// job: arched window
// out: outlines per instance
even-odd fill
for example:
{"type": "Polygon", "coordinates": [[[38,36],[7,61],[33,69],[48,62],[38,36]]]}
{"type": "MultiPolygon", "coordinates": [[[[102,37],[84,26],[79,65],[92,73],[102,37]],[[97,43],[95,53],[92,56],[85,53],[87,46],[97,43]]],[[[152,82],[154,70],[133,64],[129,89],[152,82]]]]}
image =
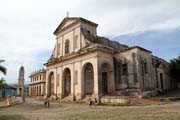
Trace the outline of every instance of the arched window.
{"type": "Polygon", "coordinates": [[[68,38],[65,42],[65,54],[69,53],[69,41],[68,38]]]}
{"type": "Polygon", "coordinates": [[[88,64],[85,70],[85,79],[88,80],[93,80],[93,68],[91,64],[88,64]]]}

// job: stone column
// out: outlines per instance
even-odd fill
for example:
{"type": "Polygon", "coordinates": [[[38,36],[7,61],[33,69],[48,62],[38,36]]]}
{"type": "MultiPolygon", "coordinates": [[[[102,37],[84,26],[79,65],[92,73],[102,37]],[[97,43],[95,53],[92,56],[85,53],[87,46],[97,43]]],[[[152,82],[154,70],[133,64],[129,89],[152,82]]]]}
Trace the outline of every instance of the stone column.
{"type": "Polygon", "coordinates": [[[33,84],[33,96],[35,96],[35,86],[33,84]]]}
{"type": "Polygon", "coordinates": [[[42,84],[38,85],[39,91],[39,95],[37,96],[41,96],[41,85],[42,84]]]}
{"type": "Polygon", "coordinates": [[[46,80],[45,89],[45,93],[44,97],[47,98],[49,93],[49,89],[48,91],[49,87],[49,85],[48,81],[49,83],[48,79],[49,73],[47,69],[46,74],[46,80]]]}
{"type": "Polygon", "coordinates": [[[31,86],[29,86],[29,96],[31,96],[31,86]]]}
{"type": "Polygon", "coordinates": [[[33,86],[31,86],[31,96],[33,96],[33,86]]]}
{"type": "Polygon", "coordinates": [[[57,68],[53,71],[54,75],[54,97],[56,100],[57,94],[57,68]]]}
{"type": "Polygon", "coordinates": [[[82,99],[84,95],[84,88],[83,84],[84,86],[84,81],[83,80],[84,74],[82,70],[83,68],[82,67],[82,63],[83,62],[79,63],[78,76],[77,74],[78,78],[77,76],[78,80],[77,79],[79,88],[77,95],[78,96],[77,99],[82,99]]]}
{"type": "Polygon", "coordinates": [[[73,102],[74,98],[74,65],[72,64],[71,68],[70,66],[71,78],[71,91],[70,96],[71,94],[71,99],[73,102]]]}
{"type": "Polygon", "coordinates": [[[94,72],[94,98],[95,96],[98,100],[99,98],[99,80],[98,82],[99,76],[98,64],[98,60],[96,59],[93,64],[94,72]]]}
{"type": "Polygon", "coordinates": [[[37,86],[36,84],[35,89],[36,95],[34,96],[37,96],[37,86]]]}
{"type": "Polygon", "coordinates": [[[42,83],[41,86],[41,95],[44,95],[44,85],[43,87],[44,83],[42,83]]]}
{"type": "Polygon", "coordinates": [[[33,96],[35,96],[35,85],[33,85],[33,96]]]}
{"type": "Polygon", "coordinates": [[[61,66],[59,73],[60,73],[59,76],[59,90],[60,96],[59,96],[61,100],[63,96],[63,89],[64,85],[63,87],[63,83],[62,79],[63,81],[62,75],[63,77],[63,71],[61,66]]]}

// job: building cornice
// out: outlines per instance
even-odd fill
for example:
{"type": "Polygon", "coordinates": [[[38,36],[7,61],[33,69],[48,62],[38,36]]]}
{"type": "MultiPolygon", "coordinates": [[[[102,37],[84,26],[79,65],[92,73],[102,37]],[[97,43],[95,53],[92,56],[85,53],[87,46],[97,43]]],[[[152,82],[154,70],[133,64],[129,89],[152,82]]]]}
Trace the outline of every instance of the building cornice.
{"type": "Polygon", "coordinates": [[[90,53],[88,52],[102,51],[108,53],[113,53],[113,50],[110,48],[102,45],[96,44],[95,45],[83,48],[77,52],[73,53],[75,52],[66,55],[59,58],[54,58],[50,60],[46,63],[43,65],[48,66],[49,66],[63,61],[71,59],[76,57],[80,57],[81,56],[90,53]]]}
{"type": "Polygon", "coordinates": [[[36,82],[34,83],[30,83],[29,86],[38,84],[45,83],[47,82],[36,82]]]}

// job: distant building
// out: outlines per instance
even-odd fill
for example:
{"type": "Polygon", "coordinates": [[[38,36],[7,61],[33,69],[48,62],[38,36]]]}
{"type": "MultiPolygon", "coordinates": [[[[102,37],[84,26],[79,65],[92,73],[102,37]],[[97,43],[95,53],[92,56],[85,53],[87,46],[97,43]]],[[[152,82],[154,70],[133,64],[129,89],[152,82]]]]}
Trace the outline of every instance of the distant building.
{"type": "Polygon", "coordinates": [[[16,86],[12,85],[7,85],[6,87],[0,90],[0,98],[5,98],[9,96],[16,96],[17,92],[16,94],[16,88],[17,90],[16,86]]]}
{"type": "Polygon", "coordinates": [[[45,93],[45,87],[46,75],[46,71],[47,70],[44,69],[34,72],[29,76],[31,81],[30,80],[29,89],[29,95],[32,96],[43,96],[45,93]]]}

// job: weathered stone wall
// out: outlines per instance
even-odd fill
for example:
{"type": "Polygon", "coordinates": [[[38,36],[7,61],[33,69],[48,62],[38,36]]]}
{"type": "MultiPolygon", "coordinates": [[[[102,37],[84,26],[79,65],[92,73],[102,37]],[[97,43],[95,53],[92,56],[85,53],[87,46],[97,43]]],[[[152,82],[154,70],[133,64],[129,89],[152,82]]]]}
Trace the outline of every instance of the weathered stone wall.
{"type": "MultiPolygon", "coordinates": [[[[87,35],[82,34],[82,28],[86,29],[87,33],[91,34],[95,38],[97,35],[96,26],[90,24],[86,24],[86,22],[75,22],[77,23],[67,29],[63,30],[57,34],[56,39],[56,43],[54,52],[52,57],[58,60],[54,63],[49,62],[47,65],[46,78],[46,96],[50,96],[56,98],[62,99],[77,100],[82,99],[87,96],[85,86],[85,76],[84,72],[87,64],[91,64],[93,68],[93,94],[89,95],[98,98],[105,95],[141,95],[143,96],[149,94],[157,89],[162,87],[157,86],[161,84],[164,88],[164,90],[170,89],[170,85],[167,68],[160,66],[156,69],[151,52],[143,48],[137,46],[128,48],[127,46],[122,49],[115,48],[107,44],[103,44],[93,41],[98,39],[88,40],[87,35]],[[65,44],[66,40],[69,40],[69,53],[65,53],[65,44]],[[70,79],[70,94],[65,95],[68,82],[66,81],[70,79]],[[54,93],[51,95],[50,89],[52,88],[50,81],[52,82],[50,75],[53,75],[53,89],[54,93]],[[71,71],[69,77],[65,77],[66,70],[71,71]],[[162,73],[161,78],[159,73],[162,73]],[[160,79],[163,79],[161,83],[160,79]]],[[[62,29],[76,21],[70,20],[63,24],[62,29]]],[[[111,45],[119,45],[115,43],[111,45]]]]}

